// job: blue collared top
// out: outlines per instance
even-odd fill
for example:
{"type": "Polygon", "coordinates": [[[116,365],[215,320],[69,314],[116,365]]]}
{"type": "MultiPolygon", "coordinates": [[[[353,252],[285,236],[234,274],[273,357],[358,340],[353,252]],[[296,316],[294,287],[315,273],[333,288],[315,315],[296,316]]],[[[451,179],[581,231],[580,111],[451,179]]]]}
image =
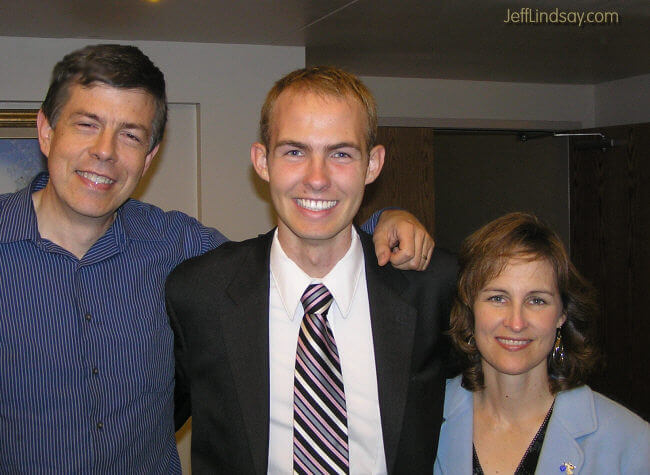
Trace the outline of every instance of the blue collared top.
{"type": "Polygon", "coordinates": [[[217,231],[203,226],[196,220],[180,212],[165,212],[151,205],[129,199],[118,211],[114,223],[81,259],[39,235],[31,194],[47,185],[48,174],[40,174],[27,188],[12,194],[0,195],[0,473],[180,473],[173,428],[173,395],[174,373],[173,340],[164,305],[164,282],[169,272],[180,262],[220,245],[226,239],[217,231]]]}

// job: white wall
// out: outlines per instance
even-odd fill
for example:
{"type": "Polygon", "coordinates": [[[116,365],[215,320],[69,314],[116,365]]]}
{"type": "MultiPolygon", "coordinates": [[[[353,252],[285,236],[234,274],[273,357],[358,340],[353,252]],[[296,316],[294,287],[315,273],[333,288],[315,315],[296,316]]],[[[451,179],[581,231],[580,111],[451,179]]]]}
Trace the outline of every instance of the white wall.
{"type": "Polygon", "coordinates": [[[508,128],[577,129],[650,122],[650,74],[591,85],[548,84],[405,78],[363,77],[364,82],[370,87],[377,100],[381,124],[389,125],[473,128],[508,128]]]}
{"type": "MultiPolygon", "coordinates": [[[[268,230],[273,225],[267,202],[259,195],[252,177],[249,159],[249,146],[256,139],[259,110],[266,93],[273,83],[285,73],[304,65],[304,48],[263,46],[157,42],[128,42],[139,46],[166,74],[169,102],[197,104],[199,112],[199,215],[205,224],[215,226],[230,238],[243,239],[268,230]]],[[[40,102],[44,98],[53,65],[68,52],[99,41],[91,39],[51,39],[0,37],[0,102],[40,102]]]]}
{"type": "Polygon", "coordinates": [[[597,84],[595,88],[595,126],[600,127],[618,125],[650,122],[650,74],[638,76],[597,84]]]}
{"type": "Polygon", "coordinates": [[[140,181],[132,196],[137,199],[157,206],[167,210],[175,209],[195,217],[199,217],[198,200],[198,184],[197,180],[198,172],[198,109],[196,104],[189,104],[169,103],[168,112],[168,126],[157,154],[148,171],[140,181]]]}
{"type": "MultiPolygon", "coordinates": [[[[422,125],[437,127],[510,127],[551,128],[594,127],[594,85],[575,85],[520,83],[434,79],[363,77],[364,81],[374,93],[378,103],[379,115],[392,125],[411,125],[398,119],[425,119],[422,125]]],[[[411,123],[418,126],[417,121],[411,123]]]]}

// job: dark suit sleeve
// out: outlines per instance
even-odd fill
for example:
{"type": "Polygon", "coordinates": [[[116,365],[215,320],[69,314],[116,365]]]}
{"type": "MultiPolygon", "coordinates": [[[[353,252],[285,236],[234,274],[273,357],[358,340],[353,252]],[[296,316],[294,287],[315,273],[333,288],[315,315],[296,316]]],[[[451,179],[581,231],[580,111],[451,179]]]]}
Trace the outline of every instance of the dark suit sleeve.
{"type": "Polygon", "coordinates": [[[187,378],[186,363],[186,342],[183,333],[182,327],[176,315],[173,299],[170,295],[174,285],[168,280],[166,287],[166,304],[170,325],[173,331],[174,335],[175,371],[174,406],[174,413],[175,429],[179,430],[189,418],[191,414],[191,403],[189,382],[187,378]]]}

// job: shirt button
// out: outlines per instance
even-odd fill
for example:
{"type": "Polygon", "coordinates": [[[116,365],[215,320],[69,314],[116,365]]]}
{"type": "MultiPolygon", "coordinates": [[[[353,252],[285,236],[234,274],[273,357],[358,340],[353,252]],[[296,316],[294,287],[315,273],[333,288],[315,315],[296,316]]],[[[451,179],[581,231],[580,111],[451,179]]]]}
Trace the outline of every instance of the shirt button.
{"type": "Polygon", "coordinates": [[[89,313],[86,313],[84,317],[86,321],[91,321],[92,317],[93,316],[89,313]]]}
{"type": "Polygon", "coordinates": [[[98,423],[97,421],[97,428],[99,429],[103,429],[104,425],[103,422],[99,421],[98,423]]]}
{"type": "Polygon", "coordinates": [[[97,369],[96,367],[92,369],[92,373],[93,375],[97,375],[99,372],[98,367],[97,369]]]}

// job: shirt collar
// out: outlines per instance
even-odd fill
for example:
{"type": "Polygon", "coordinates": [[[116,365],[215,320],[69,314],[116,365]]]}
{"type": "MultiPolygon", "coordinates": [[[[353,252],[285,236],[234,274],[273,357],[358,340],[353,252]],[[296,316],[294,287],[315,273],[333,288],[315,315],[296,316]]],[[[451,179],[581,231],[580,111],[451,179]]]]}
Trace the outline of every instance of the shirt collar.
{"type": "Polygon", "coordinates": [[[357,289],[360,277],[365,265],[362,246],[356,230],[352,226],[350,247],[344,256],[339,260],[328,274],[322,278],[313,278],[308,275],[294,262],[288,257],[282,248],[278,238],[277,228],[271,245],[270,262],[271,277],[274,281],[286,312],[292,321],[299,305],[302,311],[301,297],[308,285],[314,283],[323,283],[330,291],[343,318],[347,318],[357,289]]]}

